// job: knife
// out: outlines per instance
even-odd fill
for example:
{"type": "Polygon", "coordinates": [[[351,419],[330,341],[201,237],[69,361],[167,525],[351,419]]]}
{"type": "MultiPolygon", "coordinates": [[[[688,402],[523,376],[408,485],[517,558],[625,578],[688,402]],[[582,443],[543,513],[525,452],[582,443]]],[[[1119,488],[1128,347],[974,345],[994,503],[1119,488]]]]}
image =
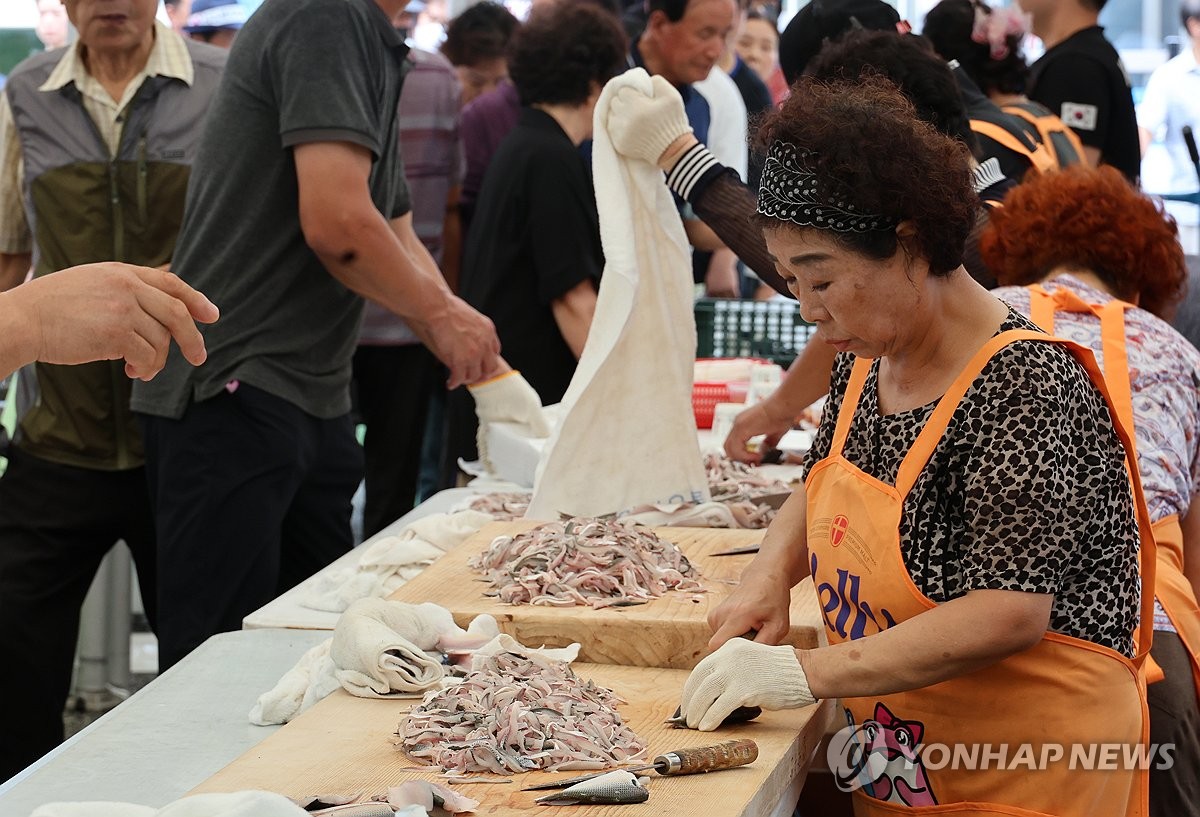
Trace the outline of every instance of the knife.
{"type": "MultiPolygon", "coordinates": [[[[753,763],[758,757],[758,745],[751,739],[739,739],[708,746],[675,750],[656,757],[652,763],[629,767],[619,767],[621,771],[635,772],[653,770],[663,776],[686,775],[733,768],[753,763]]],[[[521,791],[529,791],[565,788],[607,774],[614,770],[606,770],[590,774],[526,787],[521,791]]]]}
{"type": "Polygon", "coordinates": [[[728,550],[711,554],[712,557],[752,554],[759,552],[761,546],[759,543],[754,545],[741,547],[728,550]]]}

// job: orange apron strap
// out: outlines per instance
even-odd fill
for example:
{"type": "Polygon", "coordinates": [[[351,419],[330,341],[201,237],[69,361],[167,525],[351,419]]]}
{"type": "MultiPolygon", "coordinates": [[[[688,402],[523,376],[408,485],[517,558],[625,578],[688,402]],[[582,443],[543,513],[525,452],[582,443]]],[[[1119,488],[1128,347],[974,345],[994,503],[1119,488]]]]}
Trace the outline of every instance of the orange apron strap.
{"type": "Polygon", "coordinates": [[[1057,307],[1053,296],[1039,284],[1028,286],[1031,295],[1030,306],[1030,319],[1048,334],[1053,334],[1055,321],[1054,316],[1057,307]]]}
{"type": "MultiPolygon", "coordinates": [[[[1132,430],[1117,411],[1104,378],[1090,350],[1075,343],[1031,330],[1009,330],[993,337],[980,349],[957,377],[940,401],[900,467],[895,487],[902,500],[910,491],[942,437],[963,396],[995,353],[1013,342],[1028,340],[1061,344],[1073,353],[1105,400],[1116,432],[1126,451],[1128,476],[1131,482],[1140,539],[1139,570],[1142,588],[1153,588],[1156,571],[1156,547],[1138,470],[1132,430]]],[[[1141,670],[1148,656],[1153,637],[1154,592],[1142,592],[1141,613],[1136,641],[1135,667],[1141,670]]]]}
{"type": "Polygon", "coordinates": [[[1057,169],[1054,159],[1041,144],[1035,142],[1033,147],[1023,144],[1019,138],[1000,126],[986,121],[972,119],[970,123],[971,131],[992,139],[1003,147],[1028,157],[1036,170],[1041,174],[1051,172],[1057,169]]]}
{"type": "Polygon", "coordinates": [[[1148,657],[1153,638],[1154,591],[1145,592],[1146,588],[1155,588],[1157,552],[1153,531],[1153,526],[1145,500],[1136,456],[1136,446],[1133,436],[1132,426],[1127,424],[1118,411],[1105,380],[1090,350],[1068,341],[1053,339],[1073,350],[1076,357],[1088,372],[1093,382],[1104,396],[1116,432],[1126,451],[1126,470],[1132,485],[1140,542],[1139,567],[1142,588],[1141,613],[1136,640],[1136,652],[1133,662],[1138,669],[1142,669],[1148,657]]]}
{"type": "MultiPolygon", "coordinates": [[[[1059,287],[1052,294],[1039,285],[1028,286],[1031,295],[1030,318],[1047,333],[1054,332],[1054,313],[1059,310],[1077,313],[1093,313],[1100,321],[1104,380],[1118,417],[1131,432],[1135,429],[1133,406],[1126,342],[1124,312],[1134,304],[1114,299],[1102,305],[1086,302],[1066,287],[1059,287]]],[[[1137,465],[1135,440],[1131,465],[1137,465]]]]}
{"type": "Polygon", "coordinates": [[[970,360],[940,400],[899,469],[895,487],[902,499],[906,497],[940,441],[954,413],[966,392],[995,353],[1011,343],[1022,340],[1050,340],[1045,334],[1030,330],[1010,330],[992,337],[970,360]]]}
{"type": "Polygon", "coordinates": [[[853,366],[851,375],[840,407],[829,456],[840,456],[852,424],[853,418],[871,368],[873,360],[866,358],[856,358],[853,366]]]}

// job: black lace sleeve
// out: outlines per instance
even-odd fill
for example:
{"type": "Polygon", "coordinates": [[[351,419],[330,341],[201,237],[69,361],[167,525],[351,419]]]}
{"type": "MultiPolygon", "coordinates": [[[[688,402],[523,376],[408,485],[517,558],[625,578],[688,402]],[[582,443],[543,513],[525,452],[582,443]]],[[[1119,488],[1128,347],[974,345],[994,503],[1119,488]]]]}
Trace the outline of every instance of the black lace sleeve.
{"type": "Polygon", "coordinates": [[[735,171],[720,164],[702,144],[696,144],[683,155],[667,175],[668,186],[691,205],[697,216],[715,232],[722,242],[764,282],[782,294],[792,297],[768,255],[761,229],[751,221],[756,209],[755,195],[740,179],[735,171]]]}

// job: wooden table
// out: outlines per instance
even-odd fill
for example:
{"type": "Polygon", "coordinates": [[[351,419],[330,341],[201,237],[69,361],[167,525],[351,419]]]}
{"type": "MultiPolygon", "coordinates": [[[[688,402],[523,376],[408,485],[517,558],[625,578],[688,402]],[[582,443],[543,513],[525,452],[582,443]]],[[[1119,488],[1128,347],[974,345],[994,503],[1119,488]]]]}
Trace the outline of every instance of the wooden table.
{"type": "MultiPolygon", "coordinates": [[[[755,764],[714,774],[664,778],[651,774],[649,801],[638,805],[548,807],[533,803],[543,792],[521,792],[520,788],[557,777],[564,778],[580,773],[537,773],[513,775],[511,783],[481,784],[455,787],[463,793],[482,802],[475,814],[497,817],[530,813],[550,817],[650,817],[765,817],[784,805],[789,812],[793,803],[781,802],[789,790],[796,791],[830,719],[832,700],[799,710],[764,713],[757,722],[709,733],[670,728],[661,722],[674,710],[688,672],[676,670],[575,664],[577,674],[613,689],[628,702],[618,708],[627,724],[648,743],[650,757],[674,749],[705,745],[733,738],[753,738],[761,751],[755,764]]],[[[437,771],[401,771],[416,764],[392,745],[391,736],[413,701],[360,699],[338,690],[197,787],[190,793],[263,789],[295,797],[324,793],[363,793],[366,798],[409,779],[438,780],[437,771]]]]}
{"type": "MultiPolygon", "coordinates": [[[[496,536],[518,533],[542,523],[530,521],[490,523],[396,591],[390,599],[412,603],[433,602],[450,610],[459,626],[466,627],[475,616],[486,613],[495,617],[501,630],[528,646],[565,646],[576,641],[583,646],[578,660],[603,664],[690,669],[707,653],[707,643],[711,635],[706,616],[727,597],[754,556],[711,556],[716,552],[761,543],[763,531],[663,527],[654,529],[660,537],[676,543],[701,574],[706,593],[667,592],[663,597],[633,607],[593,609],[585,606],[559,607],[508,604],[482,594],[490,587],[481,574],[466,565],[470,559],[485,550],[496,536]]],[[[807,579],[792,591],[790,643],[800,649],[818,646],[823,621],[812,582],[807,579]]]]}

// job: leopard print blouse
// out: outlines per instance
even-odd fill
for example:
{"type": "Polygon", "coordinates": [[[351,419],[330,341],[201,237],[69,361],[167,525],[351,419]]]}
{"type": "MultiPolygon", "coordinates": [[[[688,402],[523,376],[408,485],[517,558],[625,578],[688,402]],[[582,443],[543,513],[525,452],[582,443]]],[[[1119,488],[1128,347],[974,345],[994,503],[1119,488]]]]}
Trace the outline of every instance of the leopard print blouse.
{"type": "MultiPolygon", "coordinates": [[[[1054,594],[1050,630],[1107,647],[1132,657],[1132,632],[1139,615],[1138,536],[1130,487],[1123,465],[1123,450],[1113,429],[1102,397],[1070,354],[1059,346],[1022,340],[998,352],[965,395],[938,447],[905,502],[900,532],[903,557],[915,586],[934,602],[944,602],[980,588],[1054,594]]],[[[884,417],[878,414],[876,361],[866,383],[843,453],[851,463],[876,479],[893,484],[903,459],[937,403],[884,417]]],[[[837,416],[855,358],[841,353],[836,361],[824,417],[806,461],[805,471],[828,455],[837,416]]],[[[1012,310],[999,330],[1038,328],[1012,310]]]]}

